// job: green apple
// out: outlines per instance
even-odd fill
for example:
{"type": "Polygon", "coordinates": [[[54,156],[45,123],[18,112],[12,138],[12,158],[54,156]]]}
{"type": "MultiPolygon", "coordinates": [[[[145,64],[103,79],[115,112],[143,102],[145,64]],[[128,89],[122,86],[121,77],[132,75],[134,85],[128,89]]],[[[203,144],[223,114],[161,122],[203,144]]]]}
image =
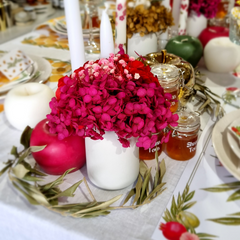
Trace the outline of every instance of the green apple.
{"type": "Polygon", "coordinates": [[[179,35],[169,40],[165,48],[169,54],[170,53],[171,53],[176,55],[182,58],[186,61],[190,63],[193,67],[196,67],[203,54],[203,48],[201,43],[199,39],[191,36],[183,35],[179,35]]]}

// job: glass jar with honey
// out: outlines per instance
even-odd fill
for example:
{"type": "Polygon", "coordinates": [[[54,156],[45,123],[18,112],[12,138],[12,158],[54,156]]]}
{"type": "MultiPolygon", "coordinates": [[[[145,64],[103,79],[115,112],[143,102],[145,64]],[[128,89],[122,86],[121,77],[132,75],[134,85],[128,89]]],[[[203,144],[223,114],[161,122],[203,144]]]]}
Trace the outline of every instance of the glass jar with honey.
{"type": "Polygon", "coordinates": [[[175,65],[167,64],[157,64],[152,66],[151,67],[151,71],[158,79],[160,84],[163,88],[165,93],[169,93],[172,94],[172,99],[170,100],[171,104],[170,109],[171,112],[176,112],[178,109],[179,104],[179,100],[178,97],[181,85],[182,76],[179,67],[178,69],[175,65]]]}
{"type": "Polygon", "coordinates": [[[151,160],[155,159],[155,154],[157,150],[158,152],[158,157],[162,152],[162,146],[161,141],[163,134],[163,132],[159,132],[161,133],[157,133],[158,137],[158,139],[153,148],[150,148],[146,150],[142,147],[139,148],[139,159],[142,160],[151,160]]]}
{"type": "Polygon", "coordinates": [[[199,130],[200,128],[200,118],[198,114],[194,112],[184,111],[179,111],[181,112],[176,112],[179,116],[178,125],[177,127],[173,127],[169,126],[169,129],[171,132],[169,139],[165,146],[165,151],[167,155],[171,158],[175,160],[183,161],[188,160],[194,157],[196,153],[197,143],[199,130]]]}

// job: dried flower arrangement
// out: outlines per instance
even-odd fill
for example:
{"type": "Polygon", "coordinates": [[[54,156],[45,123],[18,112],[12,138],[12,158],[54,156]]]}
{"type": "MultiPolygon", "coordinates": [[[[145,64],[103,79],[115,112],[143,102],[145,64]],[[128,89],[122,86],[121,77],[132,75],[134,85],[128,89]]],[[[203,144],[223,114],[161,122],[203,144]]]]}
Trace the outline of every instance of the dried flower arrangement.
{"type": "Polygon", "coordinates": [[[142,4],[132,8],[130,7],[127,8],[127,38],[131,38],[134,33],[139,33],[141,37],[142,36],[147,35],[145,34],[160,32],[165,32],[168,27],[174,25],[174,23],[171,11],[164,6],[161,5],[161,2],[157,1],[158,2],[151,2],[151,4],[149,8],[147,8],[142,4]]]}
{"type": "MultiPolygon", "coordinates": [[[[114,131],[117,135],[123,147],[129,147],[129,138],[134,137],[138,138],[137,146],[146,149],[154,147],[158,137],[156,134],[169,125],[173,126],[177,126],[178,114],[173,114],[169,111],[171,94],[164,92],[157,79],[151,72],[151,68],[145,65],[141,62],[125,54],[122,47],[118,54],[110,54],[110,58],[86,62],[83,67],[76,70],[70,77],[66,76],[59,80],[56,98],[51,99],[50,106],[52,111],[47,117],[49,121],[49,132],[58,134],[59,139],[63,139],[68,136],[74,134],[84,137],[89,137],[95,140],[102,139],[106,131],[114,131]]],[[[162,141],[167,142],[168,136],[163,136],[162,141]]]]}
{"type": "Polygon", "coordinates": [[[199,17],[201,13],[202,14],[207,18],[214,18],[216,15],[218,8],[218,4],[222,1],[220,0],[210,0],[212,1],[206,0],[190,0],[189,7],[189,14],[191,10],[192,10],[196,12],[199,17]]]}

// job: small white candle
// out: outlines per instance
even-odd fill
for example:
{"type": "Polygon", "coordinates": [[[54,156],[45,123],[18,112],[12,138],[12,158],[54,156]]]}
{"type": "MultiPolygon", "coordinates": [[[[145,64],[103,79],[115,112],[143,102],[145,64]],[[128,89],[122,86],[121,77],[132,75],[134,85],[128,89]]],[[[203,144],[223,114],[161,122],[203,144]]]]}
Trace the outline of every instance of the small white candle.
{"type": "Polygon", "coordinates": [[[108,10],[106,10],[102,12],[102,15],[100,29],[100,43],[101,55],[100,53],[101,58],[108,58],[110,53],[114,53],[114,45],[113,40],[112,29],[110,21],[106,11],[108,10]]]}
{"type": "Polygon", "coordinates": [[[70,1],[64,0],[65,12],[66,21],[67,25],[68,39],[71,61],[72,71],[73,71],[82,66],[85,62],[85,54],[83,38],[82,29],[82,25],[81,21],[80,14],[79,0],[72,0],[70,1]]]}
{"type": "Polygon", "coordinates": [[[27,125],[33,128],[35,127],[37,123],[46,118],[46,115],[51,112],[49,105],[50,100],[54,97],[54,93],[52,89],[46,85],[38,83],[27,83],[18,86],[9,91],[4,102],[4,108],[6,117],[10,124],[19,130],[23,131],[27,125]]]}
{"type": "Polygon", "coordinates": [[[115,52],[116,54],[119,50],[119,45],[122,44],[125,51],[126,53],[126,17],[127,19],[126,12],[126,0],[117,0],[116,3],[116,10],[115,29],[115,52]]]}
{"type": "Polygon", "coordinates": [[[204,58],[205,64],[208,70],[212,72],[221,73],[226,73],[231,71],[235,69],[240,63],[240,46],[237,45],[230,41],[229,37],[220,37],[212,39],[208,42],[204,49],[204,58]]]}

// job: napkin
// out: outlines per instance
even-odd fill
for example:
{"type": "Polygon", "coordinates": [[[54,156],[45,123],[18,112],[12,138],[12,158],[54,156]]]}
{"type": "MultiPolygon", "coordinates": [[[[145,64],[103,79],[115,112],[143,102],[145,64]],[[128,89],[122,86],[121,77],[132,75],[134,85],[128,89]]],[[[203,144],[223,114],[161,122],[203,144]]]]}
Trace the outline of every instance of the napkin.
{"type": "Polygon", "coordinates": [[[31,65],[33,64],[33,60],[22,51],[18,49],[14,49],[0,58],[0,69],[1,73],[5,75],[9,80],[13,80],[15,78],[19,75],[31,65]]]}

